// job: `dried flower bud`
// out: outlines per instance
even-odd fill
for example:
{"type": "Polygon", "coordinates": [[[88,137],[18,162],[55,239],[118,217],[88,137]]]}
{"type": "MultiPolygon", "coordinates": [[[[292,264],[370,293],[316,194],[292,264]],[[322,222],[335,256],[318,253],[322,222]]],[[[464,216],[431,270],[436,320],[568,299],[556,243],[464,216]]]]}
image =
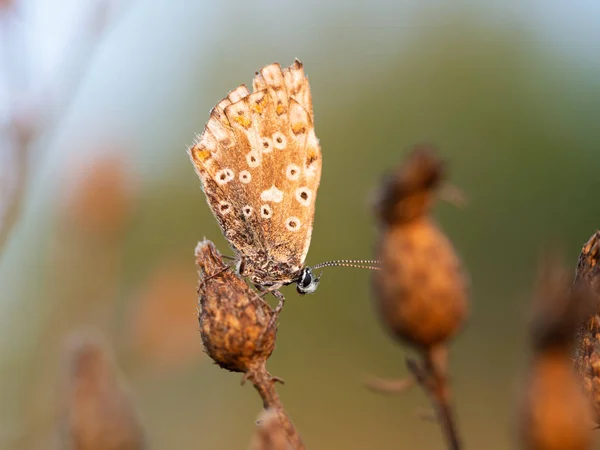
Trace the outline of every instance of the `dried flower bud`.
{"type": "MultiPolygon", "coordinates": [[[[436,155],[433,148],[428,146],[418,146],[382,185],[375,207],[380,226],[377,247],[377,258],[381,263],[381,270],[375,271],[373,277],[373,288],[375,295],[375,307],[383,324],[397,338],[413,346],[419,351],[422,362],[408,358],[407,363],[413,379],[427,392],[436,409],[438,419],[449,448],[455,450],[460,448],[460,439],[451,404],[451,392],[447,377],[448,341],[462,328],[468,313],[468,282],[451,243],[428,215],[444,176],[443,163],[436,155]]],[[[380,388],[385,386],[381,383],[377,383],[380,388]]]]}
{"type": "Polygon", "coordinates": [[[562,449],[581,450],[591,448],[593,424],[591,406],[579,383],[570,358],[571,348],[574,341],[577,326],[580,322],[586,299],[582,293],[570,291],[570,278],[565,269],[554,261],[548,261],[542,267],[539,278],[531,326],[533,353],[522,396],[518,423],[521,447],[525,449],[547,450],[562,449]]]}
{"type": "Polygon", "coordinates": [[[220,367],[232,371],[245,373],[259,365],[263,365],[274,350],[276,334],[276,326],[270,322],[273,315],[271,307],[252,289],[223,262],[221,255],[211,241],[205,240],[198,244],[195,251],[200,279],[198,291],[199,297],[199,320],[201,336],[206,352],[220,367]]]}
{"type": "Polygon", "coordinates": [[[592,310],[582,323],[578,330],[575,354],[575,367],[586,392],[591,399],[595,412],[596,423],[600,424],[600,300],[600,231],[596,231],[583,247],[578,262],[575,285],[579,289],[589,289],[592,300],[592,310]]]}
{"type": "Polygon", "coordinates": [[[444,164],[436,155],[432,146],[421,145],[414,149],[403,164],[398,166],[395,171],[384,179],[381,186],[376,206],[376,212],[382,222],[389,225],[412,221],[422,217],[428,213],[434,201],[434,190],[439,187],[444,176],[444,164]]]}
{"type": "Polygon", "coordinates": [[[93,161],[74,161],[69,167],[71,171],[67,174],[66,181],[67,192],[65,196],[67,217],[78,227],[77,231],[100,237],[105,236],[112,237],[122,232],[131,216],[135,181],[130,170],[122,156],[124,152],[109,152],[101,158],[93,161]]]}
{"type": "Polygon", "coordinates": [[[160,264],[148,277],[147,281],[142,284],[136,301],[131,303],[129,330],[132,347],[145,363],[147,370],[152,369],[164,371],[181,369],[191,362],[197,362],[203,355],[201,346],[197,341],[197,331],[193,314],[195,302],[194,294],[190,287],[197,282],[197,273],[193,266],[173,261],[167,261],[160,264]]]}
{"type": "Polygon", "coordinates": [[[73,339],[69,348],[69,364],[66,382],[66,408],[64,422],[63,448],[82,450],[137,450],[146,448],[145,439],[135,408],[124,387],[124,383],[106,348],[101,336],[84,336],[77,334],[73,339]]]}
{"type": "Polygon", "coordinates": [[[384,181],[375,209],[380,222],[380,231],[377,246],[377,257],[381,262],[382,270],[373,272],[373,285],[375,296],[375,306],[383,323],[399,338],[419,348],[429,348],[446,341],[460,330],[468,313],[468,282],[451,243],[427,214],[434,200],[434,189],[440,184],[443,173],[442,164],[431,147],[417,147],[391,177],[384,181]]]}

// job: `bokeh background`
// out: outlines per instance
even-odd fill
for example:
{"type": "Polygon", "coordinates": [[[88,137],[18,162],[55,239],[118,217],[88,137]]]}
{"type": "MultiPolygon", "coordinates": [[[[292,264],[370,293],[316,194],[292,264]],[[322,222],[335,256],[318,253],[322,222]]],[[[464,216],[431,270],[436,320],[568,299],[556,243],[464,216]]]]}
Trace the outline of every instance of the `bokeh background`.
{"type": "MultiPolygon", "coordinates": [[[[466,193],[468,205],[461,209],[441,202],[435,215],[453,240],[472,277],[473,314],[467,329],[453,344],[451,366],[460,426],[468,448],[505,449],[514,445],[513,421],[520,376],[527,361],[527,316],[536,265],[543,250],[559,246],[573,268],[582,245],[600,224],[600,205],[595,198],[600,187],[600,3],[592,1],[475,2],[465,1],[146,2],[5,0],[0,3],[0,205],[2,225],[0,263],[0,448],[41,450],[54,441],[61,418],[61,394],[68,370],[67,341],[90,327],[103,332],[128,385],[154,449],[238,449],[247,447],[261,404],[250,385],[240,387],[240,375],[222,371],[203,355],[196,320],[196,272],[192,250],[203,236],[212,239],[224,253],[230,252],[207,206],[185,149],[202,130],[212,106],[240,83],[249,84],[255,71],[276,60],[286,67],[297,57],[304,63],[312,88],[317,132],[323,151],[323,173],[308,264],[339,258],[371,258],[376,230],[368,199],[379,180],[416,142],[434,142],[449,163],[452,182],[466,193]]],[[[443,448],[438,426],[418,418],[428,401],[418,389],[398,398],[368,393],[361,384],[366,375],[404,377],[404,350],[389,339],[371,312],[368,271],[339,268],[328,269],[316,294],[299,298],[291,287],[269,371],[287,380],[279,394],[310,449],[352,449],[443,448]]]]}

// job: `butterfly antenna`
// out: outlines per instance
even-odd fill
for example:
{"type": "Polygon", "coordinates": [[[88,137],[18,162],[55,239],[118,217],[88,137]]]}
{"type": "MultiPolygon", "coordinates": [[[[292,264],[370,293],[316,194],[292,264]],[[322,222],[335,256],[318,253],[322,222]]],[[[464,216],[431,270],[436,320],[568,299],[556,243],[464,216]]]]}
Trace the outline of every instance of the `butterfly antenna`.
{"type": "Polygon", "coordinates": [[[321,263],[311,267],[312,271],[313,270],[326,267],[350,267],[367,269],[372,270],[381,270],[381,262],[377,260],[334,260],[321,263]]]}

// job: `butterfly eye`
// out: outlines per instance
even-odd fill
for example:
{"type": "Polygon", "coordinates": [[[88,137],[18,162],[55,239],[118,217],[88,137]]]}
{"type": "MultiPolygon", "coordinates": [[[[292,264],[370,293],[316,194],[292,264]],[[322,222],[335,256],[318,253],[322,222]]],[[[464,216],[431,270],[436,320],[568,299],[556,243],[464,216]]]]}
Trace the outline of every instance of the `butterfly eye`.
{"type": "Polygon", "coordinates": [[[309,268],[305,268],[302,273],[302,275],[299,284],[304,288],[308,287],[311,283],[313,279],[312,273],[310,269],[309,268]]]}
{"type": "Polygon", "coordinates": [[[299,278],[297,282],[297,292],[301,295],[315,292],[318,286],[320,279],[314,276],[311,269],[306,266],[302,271],[299,278]]]}

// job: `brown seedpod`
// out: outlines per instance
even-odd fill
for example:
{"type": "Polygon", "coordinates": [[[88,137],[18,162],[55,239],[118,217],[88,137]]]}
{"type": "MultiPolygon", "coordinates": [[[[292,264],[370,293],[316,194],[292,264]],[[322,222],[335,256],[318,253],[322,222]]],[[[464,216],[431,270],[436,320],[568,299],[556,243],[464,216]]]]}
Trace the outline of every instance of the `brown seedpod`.
{"type": "MultiPolygon", "coordinates": [[[[460,331],[469,313],[468,290],[468,280],[451,243],[430,216],[430,209],[435,201],[444,176],[444,165],[431,146],[417,146],[395,171],[384,180],[377,197],[375,209],[379,224],[379,232],[376,248],[377,258],[380,262],[381,270],[375,271],[372,280],[374,295],[374,305],[381,321],[394,337],[415,348],[420,354],[422,361],[407,360],[407,365],[412,375],[412,380],[418,382],[430,396],[437,410],[437,414],[450,449],[458,449],[460,444],[450,404],[450,390],[447,378],[447,359],[448,341],[460,331]]],[[[391,383],[378,380],[368,384],[371,388],[379,391],[402,390],[408,384],[404,382],[391,383]]]]}
{"type": "Polygon", "coordinates": [[[564,268],[555,261],[548,260],[542,264],[534,300],[531,330],[532,355],[526,375],[523,393],[521,397],[518,418],[520,445],[522,449],[549,450],[582,450],[592,448],[593,422],[591,405],[580,384],[572,363],[571,354],[578,326],[586,310],[589,299],[584,291],[570,289],[572,279],[564,268]]]}
{"type": "Polygon", "coordinates": [[[600,263],[600,231],[596,231],[582,248],[578,262],[575,282],[574,286],[579,289],[589,289],[592,300],[589,313],[582,322],[578,330],[575,351],[575,367],[586,392],[591,399],[595,412],[596,423],[600,425],[600,263]]]}
{"type": "Polygon", "coordinates": [[[232,371],[245,373],[258,365],[263,366],[275,348],[276,326],[271,320],[273,312],[270,306],[242,279],[224,262],[222,256],[211,241],[205,240],[197,245],[195,253],[200,279],[198,290],[199,298],[199,307],[198,316],[201,336],[206,352],[220,367],[232,371]]]}
{"type": "Polygon", "coordinates": [[[243,381],[247,380],[252,383],[262,399],[263,407],[271,411],[278,420],[279,426],[286,434],[289,445],[295,450],[303,450],[304,446],[301,438],[283,407],[274,384],[281,380],[270,375],[266,368],[266,361],[274,350],[277,329],[275,312],[257,293],[224,262],[222,256],[211,241],[205,240],[197,245],[195,253],[200,279],[198,290],[199,298],[199,309],[198,314],[201,336],[207,354],[221,367],[231,371],[244,373],[243,381]]]}
{"type": "Polygon", "coordinates": [[[461,329],[469,312],[468,301],[468,281],[452,245],[430,216],[430,209],[436,198],[436,191],[443,179],[444,166],[431,147],[420,146],[413,151],[396,171],[383,182],[376,204],[376,212],[380,225],[377,247],[377,257],[381,262],[381,270],[374,272],[373,279],[375,306],[381,320],[394,336],[422,350],[427,350],[450,339],[461,329]]]}
{"type": "Polygon", "coordinates": [[[135,407],[109,349],[102,335],[95,332],[87,332],[74,334],[68,343],[68,360],[65,380],[64,413],[61,425],[60,447],[64,449],[79,450],[141,450],[147,448],[146,438],[135,407]]]}

